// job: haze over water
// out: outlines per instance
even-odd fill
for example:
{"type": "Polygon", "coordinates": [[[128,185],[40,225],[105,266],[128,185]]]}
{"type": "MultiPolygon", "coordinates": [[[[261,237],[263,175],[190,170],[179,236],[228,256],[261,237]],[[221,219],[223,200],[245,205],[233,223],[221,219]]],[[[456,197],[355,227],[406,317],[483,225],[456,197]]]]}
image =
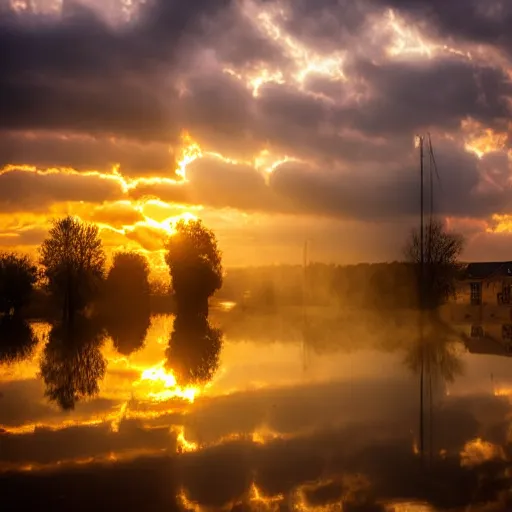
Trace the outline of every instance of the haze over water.
{"type": "Polygon", "coordinates": [[[463,510],[472,503],[475,510],[502,510],[506,501],[511,361],[508,357],[470,354],[461,340],[438,340],[426,345],[425,455],[419,456],[419,380],[414,363],[415,342],[407,333],[413,324],[398,328],[383,320],[380,330],[367,325],[337,326],[331,317],[310,318],[318,336],[304,337],[296,321],[296,312],[284,311],[274,314],[213,310],[210,322],[223,330],[223,343],[215,357],[167,351],[173,327],[173,316],[153,316],[143,346],[123,356],[107,336],[94,350],[98,351],[75,360],[68,384],[76,390],[74,409],[65,410],[46,393],[51,372],[40,375],[50,327],[42,322],[31,325],[39,340],[32,353],[24,360],[2,364],[0,382],[0,461],[7,500],[20,492],[17,502],[36,505],[38,494],[57,509],[73,506],[130,506],[151,499],[149,510],[228,510],[238,507],[249,510],[381,510],[463,510]],[[97,376],[88,364],[94,367],[101,358],[107,366],[91,395],[81,380],[97,376]],[[181,384],[177,375],[196,376],[195,383],[181,384]]]}

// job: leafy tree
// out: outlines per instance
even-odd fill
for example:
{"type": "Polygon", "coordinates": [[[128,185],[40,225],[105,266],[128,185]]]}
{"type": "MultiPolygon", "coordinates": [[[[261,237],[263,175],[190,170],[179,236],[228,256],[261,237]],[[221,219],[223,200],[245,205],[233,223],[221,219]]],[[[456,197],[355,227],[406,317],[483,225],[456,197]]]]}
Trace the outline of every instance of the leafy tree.
{"type": "Polygon", "coordinates": [[[78,316],[73,323],[63,323],[52,327],[47,343],[43,351],[40,367],[40,372],[45,385],[45,396],[65,410],[70,410],[74,408],[77,401],[96,395],[99,391],[99,382],[105,375],[107,364],[100,350],[102,344],[105,338],[104,331],[88,319],[78,316]]]}
{"type": "Polygon", "coordinates": [[[70,216],[54,221],[48,237],[42,244],[40,261],[51,292],[62,306],[64,320],[72,320],[76,312],[82,310],[96,294],[104,275],[105,257],[97,226],[84,223],[75,218],[70,216]]]}
{"type": "Polygon", "coordinates": [[[176,232],[168,241],[166,247],[167,251],[166,260],[169,267],[174,292],[179,312],[189,312],[193,311],[206,315],[208,311],[208,298],[222,286],[222,273],[221,256],[214,233],[204,227],[200,221],[180,221],[176,227],[176,232]]]}
{"type": "Polygon", "coordinates": [[[423,273],[420,266],[421,258],[421,236],[417,229],[412,232],[405,248],[405,255],[408,262],[415,264],[420,288],[423,282],[423,305],[429,308],[436,308],[455,294],[456,280],[461,269],[458,259],[464,247],[464,238],[460,234],[448,232],[443,222],[434,219],[424,228],[424,248],[423,252],[424,264],[423,273]]]}
{"type": "Polygon", "coordinates": [[[137,302],[140,306],[140,301],[148,301],[150,290],[149,278],[150,270],[148,261],[146,257],[136,252],[119,252],[114,255],[113,264],[108,274],[106,282],[106,287],[109,300],[114,300],[117,304],[121,302],[129,306],[137,302]]]}
{"type": "Polygon", "coordinates": [[[29,301],[37,279],[37,269],[27,256],[20,256],[10,253],[0,254],[0,312],[6,314],[17,314],[29,301]]]}
{"type": "Polygon", "coordinates": [[[108,333],[112,338],[115,348],[122,354],[127,355],[143,346],[150,323],[150,285],[149,281],[150,267],[146,257],[136,252],[119,252],[114,255],[113,263],[106,280],[106,289],[105,300],[103,304],[104,322],[108,333]]]}
{"type": "Polygon", "coordinates": [[[179,384],[183,386],[206,383],[212,379],[218,368],[220,351],[222,344],[222,333],[220,329],[212,328],[205,315],[200,314],[196,315],[177,315],[174,326],[166,353],[167,360],[166,366],[172,369],[179,384]]]}

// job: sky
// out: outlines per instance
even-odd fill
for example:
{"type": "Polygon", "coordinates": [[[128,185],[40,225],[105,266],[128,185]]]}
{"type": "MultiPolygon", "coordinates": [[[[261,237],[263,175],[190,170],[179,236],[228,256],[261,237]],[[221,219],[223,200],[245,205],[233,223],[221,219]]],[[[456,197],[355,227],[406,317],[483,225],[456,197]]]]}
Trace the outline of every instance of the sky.
{"type": "MultiPolygon", "coordinates": [[[[98,224],[106,251],[137,250],[146,253],[157,269],[162,266],[162,246],[177,219],[199,218],[217,234],[226,266],[301,262],[304,242],[309,241],[310,260],[341,263],[400,260],[405,238],[419,220],[419,153],[414,136],[431,137],[440,178],[434,177],[434,210],[451,228],[464,234],[467,241],[463,256],[466,260],[512,260],[511,147],[512,71],[512,3],[507,0],[239,0],[0,0],[0,250],[18,250],[35,256],[52,220],[68,213],[98,224]]],[[[426,150],[425,171],[428,185],[431,160],[426,150]]]]}

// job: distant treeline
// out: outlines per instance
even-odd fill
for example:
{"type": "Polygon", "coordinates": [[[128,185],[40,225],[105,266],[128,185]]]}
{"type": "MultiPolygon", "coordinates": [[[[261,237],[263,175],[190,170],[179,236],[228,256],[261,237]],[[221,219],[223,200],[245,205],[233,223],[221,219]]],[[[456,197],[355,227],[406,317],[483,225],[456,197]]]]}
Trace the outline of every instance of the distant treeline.
{"type": "Polygon", "coordinates": [[[305,267],[288,265],[229,269],[226,273],[223,287],[218,294],[219,299],[233,301],[241,305],[271,308],[282,306],[300,306],[304,304],[315,306],[338,306],[342,307],[391,309],[416,307],[418,303],[417,267],[414,263],[393,262],[391,263],[361,264],[345,266],[313,263],[305,267]]]}

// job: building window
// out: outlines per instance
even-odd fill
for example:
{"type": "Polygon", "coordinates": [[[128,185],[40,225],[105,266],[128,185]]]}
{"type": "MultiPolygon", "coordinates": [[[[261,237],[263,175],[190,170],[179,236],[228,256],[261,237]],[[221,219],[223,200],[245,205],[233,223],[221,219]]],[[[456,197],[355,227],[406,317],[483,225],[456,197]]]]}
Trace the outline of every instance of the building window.
{"type": "Polygon", "coordinates": [[[470,297],[471,305],[480,305],[482,300],[482,290],[481,283],[479,282],[472,282],[474,283],[470,283],[470,297]]]}
{"type": "Polygon", "coordinates": [[[483,327],[479,325],[472,325],[471,328],[471,338],[483,338],[484,334],[483,327]]]}
{"type": "Polygon", "coordinates": [[[504,324],[502,327],[502,339],[509,347],[511,343],[512,345],[512,325],[510,324],[504,324]]]}
{"type": "Polygon", "coordinates": [[[502,286],[502,292],[501,301],[499,301],[503,304],[510,304],[511,293],[511,289],[510,282],[506,281],[503,281],[502,286]]]}

